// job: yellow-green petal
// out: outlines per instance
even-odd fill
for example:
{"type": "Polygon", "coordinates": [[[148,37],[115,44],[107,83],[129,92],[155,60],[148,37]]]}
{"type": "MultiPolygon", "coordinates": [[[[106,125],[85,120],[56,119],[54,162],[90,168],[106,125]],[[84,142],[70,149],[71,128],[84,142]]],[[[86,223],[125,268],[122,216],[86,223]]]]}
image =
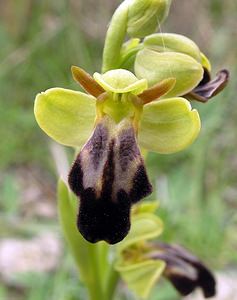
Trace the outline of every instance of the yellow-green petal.
{"type": "Polygon", "coordinates": [[[166,154],[180,151],[187,147],[195,140],[199,133],[201,125],[199,115],[197,111],[192,109],[190,103],[186,99],[179,97],[173,98],[155,101],[144,106],[138,137],[139,144],[146,149],[150,151],[166,154]]]}
{"type": "Polygon", "coordinates": [[[37,95],[36,97],[34,109],[35,116],[38,124],[45,133],[60,144],[76,147],[81,147],[86,141],[92,132],[95,118],[95,98],[84,93],[60,88],[53,88],[47,90],[44,92],[37,95]]]}
{"type": "Polygon", "coordinates": [[[147,260],[140,262],[132,264],[127,264],[122,258],[121,261],[116,264],[115,268],[120,274],[122,278],[133,292],[140,297],[146,299],[149,295],[153,287],[158,280],[162,274],[165,268],[165,262],[158,260],[147,260]]]}

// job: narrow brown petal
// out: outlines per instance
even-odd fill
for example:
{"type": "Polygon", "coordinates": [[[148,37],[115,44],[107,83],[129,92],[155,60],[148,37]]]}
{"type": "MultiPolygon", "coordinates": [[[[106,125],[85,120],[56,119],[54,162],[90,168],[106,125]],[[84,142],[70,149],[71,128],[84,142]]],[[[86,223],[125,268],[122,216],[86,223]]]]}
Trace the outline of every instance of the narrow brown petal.
{"type": "Polygon", "coordinates": [[[78,82],[84,89],[86,91],[93,96],[97,98],[99,96],[106,91],[93,79],[93,77],[82,69],[76,66],[72,66],[71,69],[74,80],[78,82]]]}
{"type": "Polygon", "coordinates": [[[205,103],[206,102],[213,97],[218,94],[224,89],[228,82],[229,78],[229,72],[226,70],[222,70],[217,73],[215,78],[213,80],[209,81],[206,80],[201,82],[195,89],[185,96],[191,100],[197,100],[197,101],[205,103]]]}
{"type": "Polygon", "coordinates": [[[169,79],[165,79],[160,82],[156,84],[150,88],[144,91],[140,94],[138,96],[143,102],[145,104],[149,103],[163,96],[169,92],[174,86],[176,82],[176,79],[174,78],[167,78],[169,79]]]}
{"type": "Polygon", "coordinates": [[[155,245],[157,251],[152,254],[152,258],[160,259],[166,262],[166,267],[164,275],[174,286],[182,295],[187,295],[194,291],[195,288],[200,287],[202,290],[205,298],[213,297],[216,293],[215,288],[216,283],[213,275],[201,261],[185,249],[180,246],[176,245],[171,245],[163,243],[160,243],[155,245]]]}

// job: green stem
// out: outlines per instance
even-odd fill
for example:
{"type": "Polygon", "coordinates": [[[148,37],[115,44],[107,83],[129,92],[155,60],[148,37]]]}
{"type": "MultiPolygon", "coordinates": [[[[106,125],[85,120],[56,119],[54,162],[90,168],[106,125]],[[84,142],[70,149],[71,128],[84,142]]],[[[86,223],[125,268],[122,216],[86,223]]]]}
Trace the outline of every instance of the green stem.
{"type": "Polygon", "coordinates": [[[110,248],[109,244],[108,244],[105,242],[102,241],[98,243],[98,250],[99,262],[98,260],[99,266],[100,276],[101,278],[103,289],[106,290],[107,284],[107,274],[110,267],[109,258],[108,260],[108,255],[110,248]]]}
{"type": "Polygon", "coordinates": [[[102,242],[95,245],[91,245],[89,249],[89,253],[91,260],[91,264],[93,273],[92,276],[93,278],[91,282],[86,282],[89,292],[90,300],[97,300],[101,299],[106,300],[112,300],[114,296],[119,278],[119,274],[114,268],[114,264],[108,262],[108,254],[109,246],[105,243],[102,242]]]}
{"type": "Polygon", "coordinates": [[[117,286],[119,278],[119,273],[115,270],[114,265],[113,263],[112,263],[108,272],[107,283],[107,287],[105,291],[105,296],[104,300],[112,300],[114,296],[117,286]]]}
{"type": "Polygon", "coordinates": [[[128,5],[129,1],[124,1],[117,9],[114,14],[113,16],[108,30],[106,36],[103,54],[102,72],[105,72],[109,70],[117,68],[120,60],[121,50],[126,35],[127,29],[128,7],[128,5]]]}
{"type": "Polygon", "coordinates": [[[88,281],[88,287],[91,300],[97,300],[104,299],[103,290],[102,277],[101,279],[100,268],[99,259],[100,259],[98,250],[98,244],[90,244],[88,247],[89,254],[91,262],[91,279],[89,283],[88,281]]]}

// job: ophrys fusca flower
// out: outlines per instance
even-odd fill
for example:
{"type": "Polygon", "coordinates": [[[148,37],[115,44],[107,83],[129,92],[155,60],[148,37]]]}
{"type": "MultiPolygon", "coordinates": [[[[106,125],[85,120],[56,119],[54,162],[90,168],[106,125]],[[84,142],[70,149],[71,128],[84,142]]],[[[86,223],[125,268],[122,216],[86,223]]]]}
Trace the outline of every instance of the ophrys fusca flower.
{"type": "Polygon", "coordinates": [[[50,89],[37,95],[35,105],[35,116],[40,127],[52,138],[61,144],[74,147],[80,150],[71,168],[68,181],[71,189],[80,199],[77,226],[84,238],[93,243],[102,240],[112,244],[119,242],[127,235],[130,227],[130,207],[152,192],[152,187],[149,181],[139,146],[147,150],[162,153],[172,153],[182,150],[194,141],[200,131],[200,119],[197,111],[191,109],[190,103],[185,99],[180,97],[166,98],[159,99],[172,90],[176,80],[172,78],[168,78],[156,83],[148,89],[147,79],[137,79],[135,75],[129,71],[122,69],[111,70],[103,74],[95,73],[92,77],[80,68],[72,67],[73,77],[80,83],[87,93],[57,88],[50,89]]]}

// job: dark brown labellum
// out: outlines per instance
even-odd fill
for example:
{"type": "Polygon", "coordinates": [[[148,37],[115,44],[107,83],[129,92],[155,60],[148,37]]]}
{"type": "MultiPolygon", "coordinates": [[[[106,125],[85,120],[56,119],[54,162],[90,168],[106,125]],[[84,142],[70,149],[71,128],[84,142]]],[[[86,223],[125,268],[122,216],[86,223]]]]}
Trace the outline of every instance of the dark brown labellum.
{"type": "Polygon", "coordinates": [[[151,193],[152,189],[148,179],[143,160],[136,142],[134,130],[129,120],[124,120],[117,124],[106,115],[97,125],[91,137],[77,157],[73,165],[69,175],[69,184],[74,193],[80,198],[80,204],[77,224],[79,230],[86,240],[93,243],[104,240],[111,244],[114,244],[122,240],[127,234],[130,228],[130,209],[132,204],[135,203],[151,193]]]}

